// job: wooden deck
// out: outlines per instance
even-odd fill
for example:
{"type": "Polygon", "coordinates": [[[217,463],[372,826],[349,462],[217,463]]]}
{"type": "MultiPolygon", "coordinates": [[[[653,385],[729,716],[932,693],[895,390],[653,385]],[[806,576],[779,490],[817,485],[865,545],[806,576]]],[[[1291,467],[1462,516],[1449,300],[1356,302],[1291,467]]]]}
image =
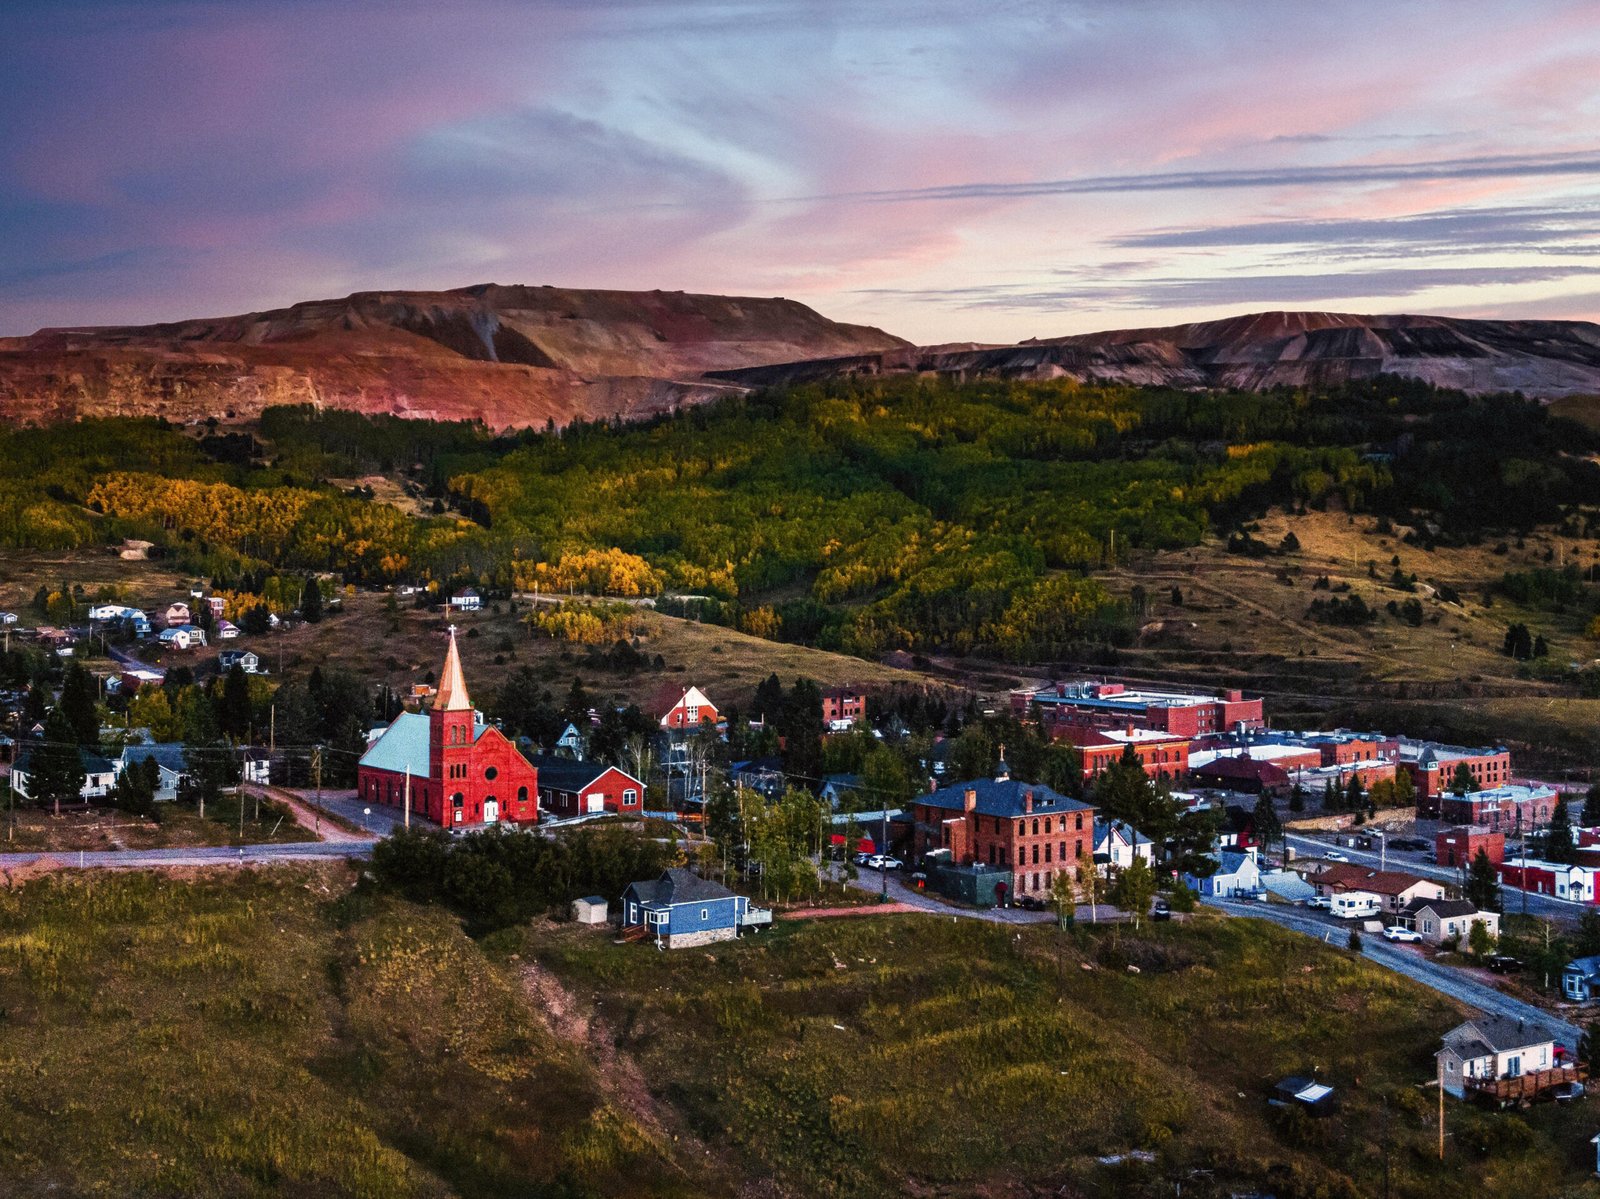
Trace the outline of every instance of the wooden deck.
{"type": "Polygon", "coordinates": [[[1494,1079],[1466,1079],[1466,1088],[1469,1095],[1500,1104],[1531,1102],[1553,1088],[1566,1083],[1586,1080],[1588,1072],[1585,1066],[1577,1063],[1529,1073],[1512,1078],[1494,1079]]]}

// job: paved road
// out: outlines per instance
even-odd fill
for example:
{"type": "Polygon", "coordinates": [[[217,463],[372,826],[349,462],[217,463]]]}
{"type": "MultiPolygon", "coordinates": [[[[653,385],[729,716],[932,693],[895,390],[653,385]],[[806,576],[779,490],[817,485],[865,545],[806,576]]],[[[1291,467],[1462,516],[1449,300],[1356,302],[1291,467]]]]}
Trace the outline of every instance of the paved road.
{"type": "MultiPolygon", "coordinates": [[[[1290,847],[1303,857],[1321,856],[1332,848],[1347,857],[1351,863],[1370,867],[1404,871],[1456,886],[1460,885],[1460,872],[1453,868],[1436,865],[1431,854],[1391,851],[1386,854],[1334,845],[1332,841],[1290,834],[1287,839],[1290,847]]],[[[1519,913],[1526,910],[1527,914],[1572,924],[1587,906],[1530,891],[1526,893],[1526,906],[1524,910],[1523,892],[1516,887],[1503,886],[1505,912],[1519,913]]]]}
{"type": "Polygon", "coordinates": [[[53,860],[72,867],[99,868],[139,868],[171,866],[211,865],[231,863],[261,863],[289,860],[326,860],[370,856],[372,843],[364,842],[257,844],[240,847],[201,847],[113,851],[67,851],[0,854],[0,870],[47,860],[53,860]]]}
{"type": "MultiPolygon", "coordinates": [[[[953,906],[906,885],[898,871],[888,871],[887,876],[887,894],[889,901],[929,913],[1006,924],[1028,924],[1052,922],[1057,918],[1053,910],[1033,911],[1015,907],[979,909],[953,906]]],[[[1128,917],[1110,905],[1101,904],[1092,913],[1089,905],[1079,905],[1075,910],[1075,919],[1081,923],[1109,923],[1125,921],[1128,917]]],[[[851,885],[875,895],[883,893],[883,873],[867,867],[858,867],[858,876],[851,885]]],[[[833,863],[828,868],[833,879],[842,880],[842,864],[833,863]]]]}
{"type": "MultiPolygon", "coordinates": [[[[1479,1011],[1506,1016],[1549,1028],[1557,1041],[1576,1051],[1581,1030],[1538,1008],[1510,996],[1464,972],[1429,960],[1411,947],[1387,942],[1377,935],[1362,935],[1364,957],[1479,1011]]],[[[1231,915],[1265,919],[1336,945],[1345,945],[1352,924],[1302,909],[1256,902],[1207,899],[1207,903],[1231,915]]]]}

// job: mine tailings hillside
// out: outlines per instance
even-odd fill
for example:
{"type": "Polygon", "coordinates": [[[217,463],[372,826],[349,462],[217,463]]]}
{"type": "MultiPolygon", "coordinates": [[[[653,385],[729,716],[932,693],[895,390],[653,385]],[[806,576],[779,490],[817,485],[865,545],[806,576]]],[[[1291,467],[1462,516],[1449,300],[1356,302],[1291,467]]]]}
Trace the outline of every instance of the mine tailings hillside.
{"type": "Polygon", "coordinates": [[[1373,316],[1312,312],[1265,312],[1188,325],[1111,331],[978,348],[916,347],[712,373],[707,377],[745,386],[789,384],[850,375],[925,373],[957,378],[1074,379],[1133,384],[1265,390],[1277,386],[1330,386],[1383,374],[1400,375],[1475,394],[1515,391],[1543,399],[1600,393],[1600,325],[1583,321],[1475,320],[1428,316],[1373,316]]]}
{"type": "Polygon", "coordinates": [[[660,292],[623,292],[486,284],[444,292],[370,292],[263,312],[148,326],[42,330],[28,337],[0,339],[0,418],[34,423],[82,416],[159,415],[180,423],[215,417],[246,421],[269,405],[309,403],[358,411],[440,419],[479,419],[496,429],[584,419],[646,416],[723,394],[731,385],[703,378],[706,373],[802,359],[883,353],[910,345],[876,328],[835,323],[795,300],[660,292]]]}

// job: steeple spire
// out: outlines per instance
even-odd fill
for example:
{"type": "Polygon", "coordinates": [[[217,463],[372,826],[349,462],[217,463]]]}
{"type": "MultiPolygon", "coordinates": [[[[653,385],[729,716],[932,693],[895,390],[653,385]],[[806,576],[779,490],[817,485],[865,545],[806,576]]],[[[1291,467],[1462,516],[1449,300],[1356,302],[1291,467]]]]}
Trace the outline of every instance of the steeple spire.
{"type": "Polygon", "coordinates": [[[456,630],[453,624],[450,628],[450,642],[433,707],[439,711],[468,711],[472,706],[465,682],[456,641],[456,630]]]}

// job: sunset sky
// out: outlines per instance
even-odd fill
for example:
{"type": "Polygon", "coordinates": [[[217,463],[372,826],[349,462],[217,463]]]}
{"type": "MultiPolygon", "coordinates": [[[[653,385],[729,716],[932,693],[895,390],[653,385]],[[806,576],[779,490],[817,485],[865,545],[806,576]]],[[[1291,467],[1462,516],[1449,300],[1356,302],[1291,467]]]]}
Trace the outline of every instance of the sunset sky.
{"type": "Polygon", "coordinates": [[[44,0],[6,4],[0,17],[0,335],[49,325],[141,322],[243,311],[372,288],[445,288],[485,281],[793,296],[838,319],[871,323],[918,341],[1005,341],[1275,308],[1600,318],[1600,11],[1592,1],[1330,0],[1314,4],[1137,0],[1082,2],[507,0],[252,0],[44,0]]]}

